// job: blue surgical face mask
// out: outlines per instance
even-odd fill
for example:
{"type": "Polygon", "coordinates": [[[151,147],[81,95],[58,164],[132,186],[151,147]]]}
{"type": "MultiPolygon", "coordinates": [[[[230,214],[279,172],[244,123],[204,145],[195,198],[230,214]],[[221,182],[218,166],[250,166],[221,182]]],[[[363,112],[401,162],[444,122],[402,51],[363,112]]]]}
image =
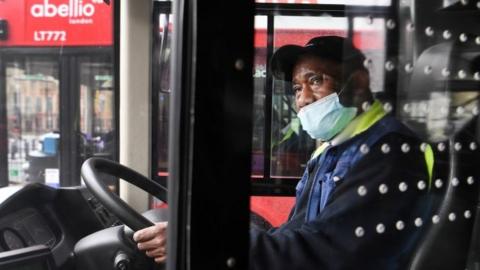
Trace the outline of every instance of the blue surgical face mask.
{"type": "Polygon", "coordinates": [[[327,141],[344,129],[356,115],[357,111],[357,108],[351,107],[345,107],[340,103],[339,98],[336,92],[333,93],[314,102],[300,109],[297,115],[300,120],[302,127],[312,138],[327,141]]]}

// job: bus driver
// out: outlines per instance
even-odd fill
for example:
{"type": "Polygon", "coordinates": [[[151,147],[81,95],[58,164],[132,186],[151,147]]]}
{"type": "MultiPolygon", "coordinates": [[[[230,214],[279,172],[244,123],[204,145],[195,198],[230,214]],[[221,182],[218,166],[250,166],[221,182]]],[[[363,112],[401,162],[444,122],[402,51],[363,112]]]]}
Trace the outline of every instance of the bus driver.
{"type": "MultiPolygon", "coordinates": [[[[291,83],[294,92],[297,111],[303,129],[321,144],[313,154],[296,189],[296,202],[287,221],[279,227],[266,231],[251,229],[250,269],[405,269],[413,252],[421,226],[420,222],[426,213],[425,195],[428,191],[433,163],[433,155],[430,147],[421,144],[417,137],[391,115],[387,114],[379,100],[374,99],[370,90],[368,70],[364,67],[365,57],[348,39],[335,36],[324,36],[311,39],[305,46],[286,45],[276,51],[271,61],[273,75],[278,79],[291,83]]],[[[166,260],[166,223],[159,223],[154,226],[135,232],[134,237],[139,249],[144,251],[158,263],[166,260]]]]}

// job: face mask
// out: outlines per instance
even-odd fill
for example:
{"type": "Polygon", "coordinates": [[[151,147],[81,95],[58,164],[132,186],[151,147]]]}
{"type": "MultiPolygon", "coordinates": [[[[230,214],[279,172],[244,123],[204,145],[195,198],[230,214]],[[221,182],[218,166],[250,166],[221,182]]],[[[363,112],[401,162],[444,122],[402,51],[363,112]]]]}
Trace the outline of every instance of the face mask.
{"type": "Polygon", "coordinates": [[[314,139],[319,139],[323,141],[329,140],[345,128],[355,116],[357,112],[357,108],[351,107],[345,107],[341,105],[339,98],[336,92],[333,93],[317,101],[302,108],[297,115],[300,120],[303,129],[314,139]]]}

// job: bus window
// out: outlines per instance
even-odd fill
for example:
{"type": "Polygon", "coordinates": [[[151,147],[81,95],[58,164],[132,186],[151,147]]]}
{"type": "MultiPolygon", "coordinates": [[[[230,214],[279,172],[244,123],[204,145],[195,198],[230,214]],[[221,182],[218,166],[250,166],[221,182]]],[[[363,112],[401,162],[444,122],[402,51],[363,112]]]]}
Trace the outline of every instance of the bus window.
{"type": "MultiPolygon", "coordinates": [[[[0,18],[4,27],[4,34],[0,40],[0,73],[4,79],[0,81],[0,88],[5,94],[5,98],[0,105],[6,109],[6,117],[0,117],[1,134],[5,134],[6,140],[1,142],[9,151],[2,151],[6,164],[0,165],[2,173],[0,182],[2,186],[10,184],[24,184],[34,182],[45,183],[54,187],[80,185],[80,168],[82,161],[93,155],[117,160],[117,91],[113,82],[114,69],[113,62],[113,5],[108,5],[102,1],[67,2],[63,1],[23,1],[8,0],[0,2],[0,18]]],[[[111,187],[116,188],[115,181],[111,180],[111,187]]]]}
{"type": "MultiPolygon", "coordinates": [[[[258,220],[258,216],[266,218],[265,222],[277,225],[285,221],[293,204],[294,188],[304,171],[312,153],[318,145],[302,128],[295,107],[295,98],[291,89],[291,85],[275,78],[268,69],[269,65],[269,58],[276,49],[288,44],[303,45],[312,38],[322,36],[331,36],[350,37],[354,43],[368,59],[371,82],[371,91],[378,95],[383,92],[386,33],[385,22],[384,18],[345,12],[340,9],[336,10],[328,6],[319,5],[316,9],[318,16],[292,15],[294,12],[283,11],[289,15],[283,15],[275,6],[270,7],[266,4],[260,8],[256,12],[269,14],[265,16],[256,15],[255,20],[255,62],[256,66],[254,75],[255,91],[254,124],[252,159],[252,176],[253,192],[251,200],[251,205],[254,218],[258,220]]],[[[390,3],[377,3],[381,6],[390,3]]]]}
{"type": "Polygon", "coordinates": [[[59,76],[58,65],[55,61],[47,59],[21,59],[24,57],[8,62],[6,67],[7,81],[7,118],[9,148],[9,181],[20,183],[27,181],[36,182],[46,181],[45,182],[58,181],[58,175],[59,161],[55,156],[58,151],[58,137],[59,119],[59,76]],[[38,158],[44,161],[42,165],[49,169],[47,173],[43,169],[36,170],[34,163],[27,167],[25,162],[30,158],[38,158]]]}
{"type": "MultiPolygon", "coordinates": [[[[152,153],[152,178],[161,184],[166,186],[168,174],[168,144],[169,122],[169,113],[171,86],[170,79],[171,59],[172,49],[171,45],[173,26],[173,16],[171,13],[171,3],[168,1],[153,1],[153,17],[152,54],[152,109],[158,113],[152,115],[152,123],[156,123],[152,128],[152,138],[156,138],[152,142],[152,149],[156,149],[152,153]]],[[[152,207],[165,207],[163,202],[154,198],[152,202],[152,207]]]]}

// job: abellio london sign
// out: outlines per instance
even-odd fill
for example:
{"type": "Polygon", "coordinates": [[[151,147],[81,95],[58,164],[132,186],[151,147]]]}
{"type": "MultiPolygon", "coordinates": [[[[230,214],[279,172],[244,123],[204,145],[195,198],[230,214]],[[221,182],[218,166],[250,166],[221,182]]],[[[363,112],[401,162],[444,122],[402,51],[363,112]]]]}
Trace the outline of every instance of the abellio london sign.
{"type": "Polygon", "coordinates": [[[0,46],[71,46],[108,45],[112,45],[112,40],[113,0],[109,6],[101,0],[4,0],[0,2],[0,18],[8,21],[9,25],[9,38],[5,41],[0,41],[0,46]],[[23,18],[21,14],[27,14],[23,18]]]}

